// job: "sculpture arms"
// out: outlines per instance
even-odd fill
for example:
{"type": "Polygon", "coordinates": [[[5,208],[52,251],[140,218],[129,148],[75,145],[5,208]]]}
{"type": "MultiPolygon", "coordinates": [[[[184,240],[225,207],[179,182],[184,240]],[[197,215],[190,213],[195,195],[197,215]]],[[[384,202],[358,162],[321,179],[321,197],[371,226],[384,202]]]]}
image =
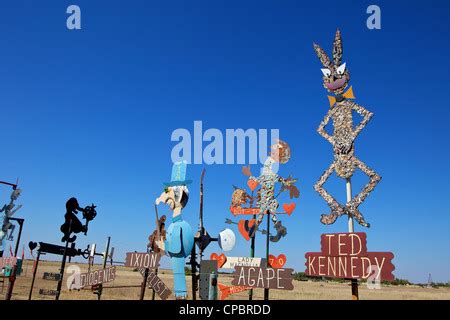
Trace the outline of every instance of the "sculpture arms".
{"type": "Polygon", "coordinates": [[[363,107],[353,102],[352,106],[352,110],[355,110],[358,114],[362,116],[363,118],[359,124],[358,124],[353,132],[353,139],[355,139],[370,120],[374,114],[363,107]]]}
{"type": "Polygon", "coordinates": [[[327,113],[326,115],[320,124],[317,130],[318,133],[323,137],[331,144],[333,145],[334,143],[333,137],[328,134],[325,129],[325,128],[328,124],[331,117],[332,111],[335,109],[331,108],[330,108],[327,113]]]}
{"type": "Polygon", "coordinates": [[[291,176],[290,176],[287,178],[278,177],[278,181],[282,184],[282,187],[281,192],[285,190],[289,190],[289,194],[291,199],[294,198],[298,198],[300,194],[299,190],[298,189],[295,185],[298,179],[296,179],[291,176]]]}
{"type": "Polygon", "coordinates": [[[22,208],[22,205],[19,205],[15,208],[17,209],[12,210],[12,211],[9,216],[10,217],[12,217],[16,212],[22,208]]]}

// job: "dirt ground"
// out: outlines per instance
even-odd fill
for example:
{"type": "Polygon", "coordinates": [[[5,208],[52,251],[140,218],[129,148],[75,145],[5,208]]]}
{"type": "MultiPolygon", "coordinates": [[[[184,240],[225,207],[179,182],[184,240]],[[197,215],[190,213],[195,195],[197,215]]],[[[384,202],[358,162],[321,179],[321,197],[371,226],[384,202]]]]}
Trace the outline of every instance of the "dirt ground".
{"type": "MultiPolygon", "coordinates": [[[[270,290],[270,299],[309,300],[313,299],[322,300],[344,300],[351,299],[351,289],[349,284],[343,283],[300,281],[294,281],[294,291],[270,290]]],[[[379,300],[406,299],[441,299],[450,300],[450,288],[423,288],[419,286],[383,286],[378,290],[370,290],[363,284],[359,286],[360,299],[365,300],[375,299],[379,300]]],[[[142,280],[141,274],[128,268],[117,266],[116,277],[115,281],[104,285],[102,300],[128,300],[139,299],[140,287],[142,280]],[[124,286],[135,286],[133,287],[122,287],[124,286]]],[[[43,272],[58,272],[59,262],[53,262],[41,261],[37,273],[32,296],[32,300],[43,299],[54,300],[53,296],[39,295],[39,289],[56,289],[57,282],[43,279],[43,272]]],[[[24,261],[22,276],[17,277],[12,297],[13,300],[24,300],[28,299],[31,284],[33,260],[24,261]]],[[[75,300],[97,300],[97,295],[93,294],[90,288],[78,291],[69,291],[64,282],[60,299],[75,300]]],[[[159,270],[159,276],[171,290],[173,284],[170,270],[159,270]]],[[[244,291],[230,296],[228,299],[248,299],[248,292],[244,291]]],[[[9,281],[6,279],[3,286],[0,282],[0,299],[4,299],[9,281]]],[[[221,274],[218,282],[229,286],[231,280],[231,276],[221,274]]],[[[263,289],[254,289],[254,299],[263,299],[263,289]]],[[[145,300],[150,300],[152,296],[152,289],[146,289],[145,300]]],[[[87,264],[77,264],[82,272],[87,271],[87,264]]],[[[190,293],[191,278],[187,276],[187,285],[190,293]]],[[[101,268],[100,265],[96,265],[91,269],[96,270],[101,268]]],[[[67,279],[68,273],[64,277],[67,279]]]]}

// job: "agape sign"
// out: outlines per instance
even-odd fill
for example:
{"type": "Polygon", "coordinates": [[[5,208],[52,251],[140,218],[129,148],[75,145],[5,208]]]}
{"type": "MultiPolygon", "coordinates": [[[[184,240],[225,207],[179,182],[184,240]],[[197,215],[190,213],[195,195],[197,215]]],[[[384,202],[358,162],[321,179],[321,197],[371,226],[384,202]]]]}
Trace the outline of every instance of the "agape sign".
{"type": "Polygon", "coordinates": [[[231,284],[237,286],[242,286],[254,288],[264,288],[286,290],[293,290],[294,288],[292,283],[293,279],[292,275],[293,269],[280,268],[276,269],[270,268],[252,267],[236,266],[231,284]]]}

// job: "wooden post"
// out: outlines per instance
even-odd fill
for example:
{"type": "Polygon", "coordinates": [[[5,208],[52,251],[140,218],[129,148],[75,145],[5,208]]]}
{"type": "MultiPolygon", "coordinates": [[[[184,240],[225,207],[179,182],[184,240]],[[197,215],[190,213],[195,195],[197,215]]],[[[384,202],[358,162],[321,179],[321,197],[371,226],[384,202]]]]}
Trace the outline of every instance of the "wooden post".
{"type": "MultiPolygon", "coordinates": [[[[358,280],[356,279],[351,279],[352,300],[359,300],[358,285],[358,280]]],[[[352,199],[352,195],[351,178],[347,178],[346,182],[347,205],[352,199]]],[[[348,221],[348,229],[350,233],[354,233],[354,222],[353,217],[349,214],[348,221]]]]}
{"type": "MultiPolygon", "coordinates": [[[[155,289],[153,289],[152,296],[152,300],[155,300],[156,293],[155,289]]],[[[158,276],[158,268],[156,268],[154,272],[156,276],[157,274],[158,276]]]]}
{"type": "Polygon", "coordinates": [[[143,300],[145,295],[145,291],[147,283],[148,276],[149,272],[149,269],[147,268],[144,273],[143,280],[141,286],[140,296],[139,300],[143,300]]]}

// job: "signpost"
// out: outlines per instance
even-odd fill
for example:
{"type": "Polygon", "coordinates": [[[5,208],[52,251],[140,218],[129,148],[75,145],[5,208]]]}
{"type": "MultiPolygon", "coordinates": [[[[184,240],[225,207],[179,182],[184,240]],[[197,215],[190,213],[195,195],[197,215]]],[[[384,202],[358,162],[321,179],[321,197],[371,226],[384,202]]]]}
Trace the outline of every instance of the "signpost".
{"type": "MultiPolygon", "coordinates": [[[[29,293],[28,300],[31,300],[33,290],[36,276],[41,254],[49,254],[62,255],[68,257],[82,256],[86,258],[89,253],[87,249],[82,252],[81,249],[76,249],[73,241],[70,247],[66,246],[60,246],[52,244],[41,242],[38,243],[34,242],[29,242],[29,247],[31,251],[38,247],[37,252],[37,256],[33,268],[33,275],[29,293]]],[[[54,295],[57,299],[59,296],[63,278],[60,271],[59,273],[57,290],[39,290],[39,294],[54,295]],[[42,292],[51,292],[51,294],[40,293],[42,292]]]]}
{"type": "Polygon", "coordinates": [[[219,255],[213,252],[210,257],[211,260],[217,260],[218,269],[233,269],[237,266],[242,266],[255,267],[266,266],[266,259],[254,257],[228,257],[223,254],[219,255]]]}
{"type": "Polygon", "coordinates": [[[148,287],[154,290],[162,300],[166,300],[171,294],[172,293],[171,291],[165,284],[157,275],[155,271],[149,271],[149,272],[147,280],[148,287]]]}
{"type": "Polygon", "coordinates": [[[78,275],[78,281],[75,280],[71,288],[72,289],[78,290],[88,286],[100,286],[104,283],[106,283],[114,281],[116,277],[116,267],[112,266],[107,268],[98,270],[90,271],[86,273],[82,273],[78,275]]]}
{"type": "Polygon", "coordinates": [[[251,287],[243,286],[227,286],[219,283],[218,285],[219,287],[220,292],[220,296],[219,298],[220,300],[224,300],[230,295],[242,292],[251,289],[251,287]]]}
{"type": "Polygon", "coordinates": [[[125,267],[141,268],[148,269],[154,269],[159,267],[159,263],[161,256],[159,253],[151,252],[144,252],[140,253],[134,252],[130,252],[126,254],[125,267]]]}
{"type": "Polygon", "coordinates": [[[305,254],[306,260],[306,269],[305,273],[310,276],[350,279],[356,281],[359,279],[367,279],[373,274],[376,279],[391,281],[395,279],[392,273],[395,268],[392,262],[394,255],[390,252],[368,252],[366,244],[366,233],[346,233],[324,234],[321,237],[321,252],[309,252],[305,254]]]}
{"type": "Polygon", "coordinates": [[[60,273],[54,273],[48,272],[44,272],[43,277],[44,280],[57,281],[59,281],[61,276],[60,273]]]}
{"type": "Polygon", "coordinates": [[[55,296],[57,296],[59,293],[59,291],[50,289],[40,289],[39,292],[40,295],[55,296]]]}
{"type": "Polygon", "coordinates": [[[245,267],[239,266],[235,268],[233,276],[234,277],[231,284],[237,286],[243,286],[255,288],[273,289],[284,290],[294,290],[293,281],[293,277],[292,275],[293,269],[277,268],[279,269],[256,267],[245,267]]]}

